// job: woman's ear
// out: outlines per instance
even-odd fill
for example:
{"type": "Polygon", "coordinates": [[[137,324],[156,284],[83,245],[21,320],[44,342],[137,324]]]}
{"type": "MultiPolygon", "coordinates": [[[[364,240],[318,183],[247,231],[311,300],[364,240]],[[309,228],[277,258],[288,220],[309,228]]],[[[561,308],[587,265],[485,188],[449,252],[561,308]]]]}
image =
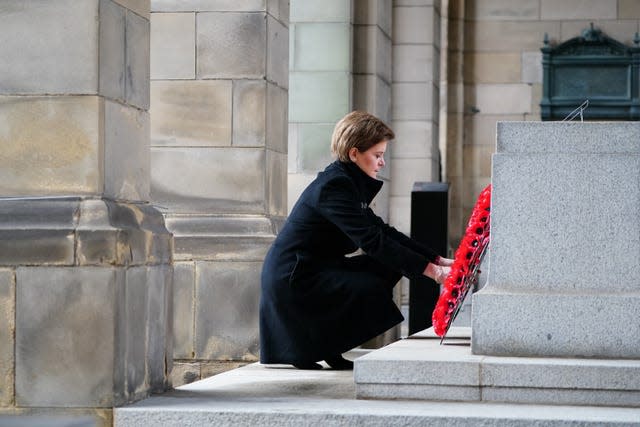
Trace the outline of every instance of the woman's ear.
{"type": "Polygon", "coordinates": [[[356,155],[358,151],[359,150],[355,147],[353,147],[348,151],[349,159],[353,162],[357,161],[356,160],[356,155]]]}

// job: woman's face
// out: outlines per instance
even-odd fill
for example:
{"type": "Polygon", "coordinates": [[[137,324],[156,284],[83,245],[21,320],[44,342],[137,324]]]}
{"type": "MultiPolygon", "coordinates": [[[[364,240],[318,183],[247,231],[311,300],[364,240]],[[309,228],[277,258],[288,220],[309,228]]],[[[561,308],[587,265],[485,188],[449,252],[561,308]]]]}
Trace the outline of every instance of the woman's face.
{"type": "Polygon", "coordinates": [[[387,140],[383,140],[361,153],[357,148],[352,148],[349,152],[350,160],[354,163],[364,172],[369,176],[375,179],[379,171],[385,166],[384,155],[388,142],[387,140]]]}

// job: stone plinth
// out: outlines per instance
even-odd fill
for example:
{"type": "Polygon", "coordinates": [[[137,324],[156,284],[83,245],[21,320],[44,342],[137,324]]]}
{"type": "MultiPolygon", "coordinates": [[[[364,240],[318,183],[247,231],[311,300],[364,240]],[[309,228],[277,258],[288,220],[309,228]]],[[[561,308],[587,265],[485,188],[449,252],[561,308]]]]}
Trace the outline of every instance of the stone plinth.
{"type": "Polygon", "coordinates": [[[442,345],[431,329],[364,356],[356,360],[354,378],[356,385],[356,396],[360,399],[401,399],[439,401],[504,402],[542,405],[546,404],[561,405],[640,407],[640,360],[519,357],[507,357],[476,355],[471,353],[470,345],[471,329],[453,327],[442,345]]]}
{"type": "Polygon", "coordinates": [[[165,228],[162,215],[150,205],[71,197],[22,200],[0,199],[0,309],[10,321],[0,327],[0,413],[10,409],[15,413],[40,413],[44,410],[72,414],[65,408],[108,409],[164,390],[170,386],[172,343],[172,237],[165,228]]]}
{"type": "Polygon", "coordinates": [[[640,359],[640,325],[637,321],[637,308],[640,303],[640,221],[640,125],[636,123],[534,123],[504,122],[498,124],[498,147],[493,159],[492,225],[489,278],[487,286],[474,296],[472,348],[474,354],[501,356],[616,358],[640,359]]]}

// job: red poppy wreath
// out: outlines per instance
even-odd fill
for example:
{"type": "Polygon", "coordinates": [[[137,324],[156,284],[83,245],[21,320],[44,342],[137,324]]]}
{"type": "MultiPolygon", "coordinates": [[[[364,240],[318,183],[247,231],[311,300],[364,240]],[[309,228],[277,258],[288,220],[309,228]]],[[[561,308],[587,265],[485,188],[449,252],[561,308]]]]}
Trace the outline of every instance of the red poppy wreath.
{"type": "Polygon", "coordinates": [[[463,238],[455,254],[450,273],[444,282],[443,289],[440,295],[432,316],[432,322],[436,335],[444,337],[452,323],[469,290],[477,280],[479,266],[490,241],[490,219],[491,185],[488,185],[480,194],[473,210],[463,238]]]}

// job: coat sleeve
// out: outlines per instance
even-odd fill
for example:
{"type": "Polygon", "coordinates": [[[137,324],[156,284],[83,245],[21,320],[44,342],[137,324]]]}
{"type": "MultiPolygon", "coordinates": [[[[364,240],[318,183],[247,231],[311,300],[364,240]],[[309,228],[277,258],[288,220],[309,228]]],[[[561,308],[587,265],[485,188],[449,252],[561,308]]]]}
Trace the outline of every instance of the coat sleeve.
{"type": "MultiPolygon", "coordinates": [[[[380,262],[410,278],[421,276],[429,261],[429,258],[399,242],[383,221],[367,208],[362,206],[354,183],[346,177],[340,177],[330,181],[323,186],[319,194],[317,204],[319,212],[330,222],[336,226],[367,254],[380,262]]],[[[394,229],[395,233],[399,233],[394,229]]]]}

